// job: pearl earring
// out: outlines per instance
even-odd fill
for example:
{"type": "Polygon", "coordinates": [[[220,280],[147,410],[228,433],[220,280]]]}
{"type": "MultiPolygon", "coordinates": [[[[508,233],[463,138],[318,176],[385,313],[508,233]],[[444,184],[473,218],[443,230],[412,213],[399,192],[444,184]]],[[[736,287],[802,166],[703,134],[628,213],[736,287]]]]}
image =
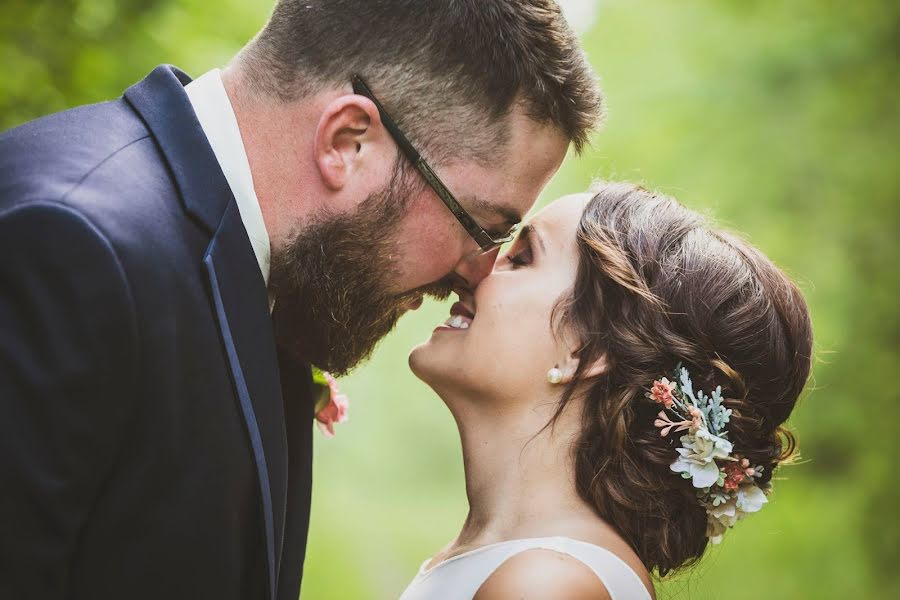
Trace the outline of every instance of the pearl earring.
{"type": "Polygon", "coordinates": [[[557,367],[552,367],[548,372],[547,377],[548,381],[552,384],[559,384],[562,380],[562,374],[561,370],[557,367]]]}

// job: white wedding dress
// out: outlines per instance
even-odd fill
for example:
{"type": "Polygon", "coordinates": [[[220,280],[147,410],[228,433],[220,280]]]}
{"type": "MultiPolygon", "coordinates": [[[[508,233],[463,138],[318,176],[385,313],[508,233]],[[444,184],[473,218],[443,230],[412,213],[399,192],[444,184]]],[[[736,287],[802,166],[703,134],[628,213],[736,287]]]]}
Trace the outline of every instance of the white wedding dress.
{"type": "Polygon", "coordinates": [[[640,577],[624,562],[608,550],[592,544],[566,537],[546,537],[513,540],[487,545],[450,558],[426,570],[427,560],[421,566],[418,573],[399,600],[471,600],[481,586],[500,565],[516,554],[530,549],[544,549],[556,551],[576,558],[592,570],[603,583],[613,600],[650,600],[650,596],[640,577]]]}

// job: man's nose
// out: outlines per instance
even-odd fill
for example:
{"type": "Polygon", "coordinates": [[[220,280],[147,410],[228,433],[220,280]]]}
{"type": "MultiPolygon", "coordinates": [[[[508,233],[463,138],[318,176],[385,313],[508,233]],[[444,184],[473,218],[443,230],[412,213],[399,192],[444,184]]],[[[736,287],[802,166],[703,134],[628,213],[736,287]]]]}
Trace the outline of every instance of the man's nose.
{"type": "Polygon", "coordinates": [[[485,278],[491,273],[499,253],[499,247],[485,253],[474,253],[462,258],[453,271],[465,280],[470,290],[473,289],[485,278]]]}

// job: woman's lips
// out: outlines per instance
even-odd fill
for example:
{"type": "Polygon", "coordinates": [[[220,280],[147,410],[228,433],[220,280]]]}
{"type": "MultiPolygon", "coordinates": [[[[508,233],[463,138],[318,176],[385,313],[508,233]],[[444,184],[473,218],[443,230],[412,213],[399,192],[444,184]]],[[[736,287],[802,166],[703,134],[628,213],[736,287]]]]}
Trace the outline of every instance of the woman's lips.
{"type": "Polygon", "coordinates": [[[450,316],[439,329],[468,330],[474,319],[474,312],[461,302],[457,302],[450,308],[450,316]]]}
{"type": "Polygon", "coordinates": [[[465,317],[471,321],[475,319],[475,314],[474,310],[468,307],[467,305],[460,301],[458,301],[451,306],[450,313],[452,315],[457,315],[465,317]]]}

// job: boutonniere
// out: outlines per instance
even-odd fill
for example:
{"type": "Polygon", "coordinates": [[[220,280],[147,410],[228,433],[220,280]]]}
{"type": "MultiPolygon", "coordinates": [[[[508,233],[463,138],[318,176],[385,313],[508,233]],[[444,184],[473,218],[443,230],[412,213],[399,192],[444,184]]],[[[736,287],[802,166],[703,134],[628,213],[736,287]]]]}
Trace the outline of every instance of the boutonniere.
{"type": "Polygon", "coordinates": [[[336,380],[330,373],[312,367],[313,382],[318,394],[315,405],[315,421],[326,438],[331,438],[335,436],[334,423],[345,423],[348,419],[349,400],[345,395],[340,393],[336,380]]]}

